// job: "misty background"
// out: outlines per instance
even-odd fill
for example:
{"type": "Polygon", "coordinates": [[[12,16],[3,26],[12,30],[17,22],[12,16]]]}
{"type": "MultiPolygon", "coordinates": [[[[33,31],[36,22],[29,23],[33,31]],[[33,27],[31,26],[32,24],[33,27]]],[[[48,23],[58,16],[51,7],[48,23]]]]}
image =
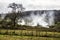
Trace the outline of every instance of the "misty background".
{"type": "Polygon", "coordinates": [[[59,5],[60,1],[60,0],[0,0],[0,13],[4,12],[2,13],[11,12],[11,9],[6,7],[8,7],[8,3],[9,4],[14,2],[18,4],[22,4],[25,8],[25,11],[34,10],[59,10],[60,8],[60,3],[59,5]]]}
{"type": "Polygon", "coordinates": [[[57,13],[59,14],[60,11],[60,4],[59,3],[60,1],[57,1],[57,0],[0,0],[0,14],[1,14],[2,19],[6,19],[7,20],[8,18],[5,17],[10,17],[11,21],[14,22],[12,24],[14,24],[15,25],[15,23],[16,23],[20,25],[21,24],[22,25],[36,26],[39,25],[40,26],[46,27],[49,28],[49,26],[54,25],[55,24],[55,20],[58,17],[54,15],[57,15],[57,13]],[[21,9],[24,9],[24,10],[23,10],[24,12],[21,11],[21,9]],[[16,21],[16,18],[17,18],[17,22],[15,22],[16,21]],[[16,10],[20,8],[20,10],[16,10]],[[11,6],[9,7],[9,5],[11,6]],[[17,17],[19,17],[18,19],[17,17]],[[10,16],[7,16],[10,15],[10,16]],[[16,11],[18,11],[16,12],[16,11]],[[13,18],[11,19],[11,18],[13,18]],[[12,20],[13,19],[13,21],[12,20]],[[21,5],[21,6],[20,5],[21,5]],[[25,8],[25,9],[24,8],[25,8]],[[20,12],[19,12],[20,11],[20,12]],[[15,14],[16,14],[16,15],[15,14]],[[18,14],[18,15],[17,14],[18,14]],[[16,16],[17,15],[17,16],[16,16]],[[14,19],[15,18],[15,19],[14,19]],[[21,21],[21,22],[20,22],[21,21]]]}

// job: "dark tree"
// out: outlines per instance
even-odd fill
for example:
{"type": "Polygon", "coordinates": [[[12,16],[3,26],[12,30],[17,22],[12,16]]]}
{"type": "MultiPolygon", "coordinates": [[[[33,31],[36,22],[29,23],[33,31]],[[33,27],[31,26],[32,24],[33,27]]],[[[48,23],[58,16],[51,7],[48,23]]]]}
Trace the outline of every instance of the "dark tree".
{"type": "Polygon", "coordinates": [[[22,4],[18,4],[17,7],[19,12],[23,12],[25,8],[24,8],[22,4]]]}
{"type": "Polygon", "coordinates": [[[15,27],[17,16],[18,18],[18,13],[16,13],[16,9],[21,9],[19,10],[21,14],[23,9],[24,10],[23,6],[22,5],[22,4],[10,3],[12,4],[9,4],[8,8],[12,8],[12,12],[10,16],[9,16],[12,21],[15,27]]]}
{"type": "Polygon", "coordinates": [[[14,3],[10,3],[12,4],[9,4],[8,8],[12,8],[12,12],[16,12],[17,6],[18,5],[14,3]]]}
{"type": "Polygon", "coordinates": [[[8,8],[12,8],[12,12],[16,12],[16,9],[19,9],[17,10],[21,12],[24,11],[25,8],[24,8],[22,4],[10,3],[12,4],[9,4],[8,8]]]}

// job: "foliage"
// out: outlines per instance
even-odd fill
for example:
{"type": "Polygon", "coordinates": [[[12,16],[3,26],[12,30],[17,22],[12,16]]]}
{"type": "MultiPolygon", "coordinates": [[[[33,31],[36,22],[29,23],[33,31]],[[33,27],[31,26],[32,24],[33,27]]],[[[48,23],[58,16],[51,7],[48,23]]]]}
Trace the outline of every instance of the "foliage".
{"type": "MultiPolygon", "coordinates": [[[[22,5],[22,4],[10,3],[8,7],[8,8],[12,8],[12,12],[16,12],[16,9],[21,9],[20,10],[21,11],[23,11],[25,9],[22,5]]],[[[18,11],[19,11],[19,10],[18,10],[18,11]]]]}
{"type": "Polygon", "coordinates": [[[57,22],[57,25],[56,23],[54,29],[58,31],[60,31],[60,22],[57,22]]]}

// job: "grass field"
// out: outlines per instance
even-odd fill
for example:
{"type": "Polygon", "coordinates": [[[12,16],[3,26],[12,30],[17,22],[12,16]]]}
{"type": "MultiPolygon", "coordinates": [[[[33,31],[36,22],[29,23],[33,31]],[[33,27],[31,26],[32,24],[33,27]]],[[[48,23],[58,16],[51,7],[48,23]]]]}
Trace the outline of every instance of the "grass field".
{"type": "Polygon", "coordinates": [[[50,32],[42,31],[30,30],[2,30],[4,29],[0,30],[0,40],[60,40],[60,32],[50,32]]]}
{"type": "Polygon", "coordinates": [[[60,40],[60,38],[48,37],[39,37],[27,36],[15,36],[11,35],[13,36],[9,35],[0,35],[0,40],[60,40]]]}
{"type": "Polygon", "coordinates": [[[20,36],[8,35],[0,35],[0,40],[60,40],[60,38],[56,38],[50,37],[39,37],[27,36],[20,36]]]}

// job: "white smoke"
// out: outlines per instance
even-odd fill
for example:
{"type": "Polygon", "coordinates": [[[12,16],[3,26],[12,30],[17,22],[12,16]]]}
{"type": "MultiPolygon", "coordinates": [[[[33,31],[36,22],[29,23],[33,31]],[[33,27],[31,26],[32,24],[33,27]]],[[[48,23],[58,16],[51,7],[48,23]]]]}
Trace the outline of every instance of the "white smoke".
{"type": "Polygon", "coordinates": [[[37,12],[37,15],[34,15],[32,12],[31,17],[33,21],[31,22],[32,24],[32,26],[37,26],[37,24],[41,25],[42,26],[47,27],[48,23],[46,22],[45,21],[46,14],[44,13],[41,15],[40,16],[37,12]]]}
{"type": "Polygon", "coordinates": [[[54,25],[54,12],[52,10],[50,13],[50,10],[48,15],[49,17],[48,21],[49,19],[49,26],[54,25]]]}
{"type": "Polygon", "coordinates": [[[17,23],[24,25],[35,26],[39,25],[43,27],[49,28],[49,26],[54,25],[54,11],[44,11],[44,12],[40,14],[38,11],[37,14],[33,14],[35,13],[33,11],[30,16],[23,18],[21,18],[23,19],[19,21],[22,21],[17,23]]]}
{"type": "Polygon", "coordinates": [[[19,19],[17,23],[21,25],[25,25],[25,23],[23,19],[19,19]]]}

